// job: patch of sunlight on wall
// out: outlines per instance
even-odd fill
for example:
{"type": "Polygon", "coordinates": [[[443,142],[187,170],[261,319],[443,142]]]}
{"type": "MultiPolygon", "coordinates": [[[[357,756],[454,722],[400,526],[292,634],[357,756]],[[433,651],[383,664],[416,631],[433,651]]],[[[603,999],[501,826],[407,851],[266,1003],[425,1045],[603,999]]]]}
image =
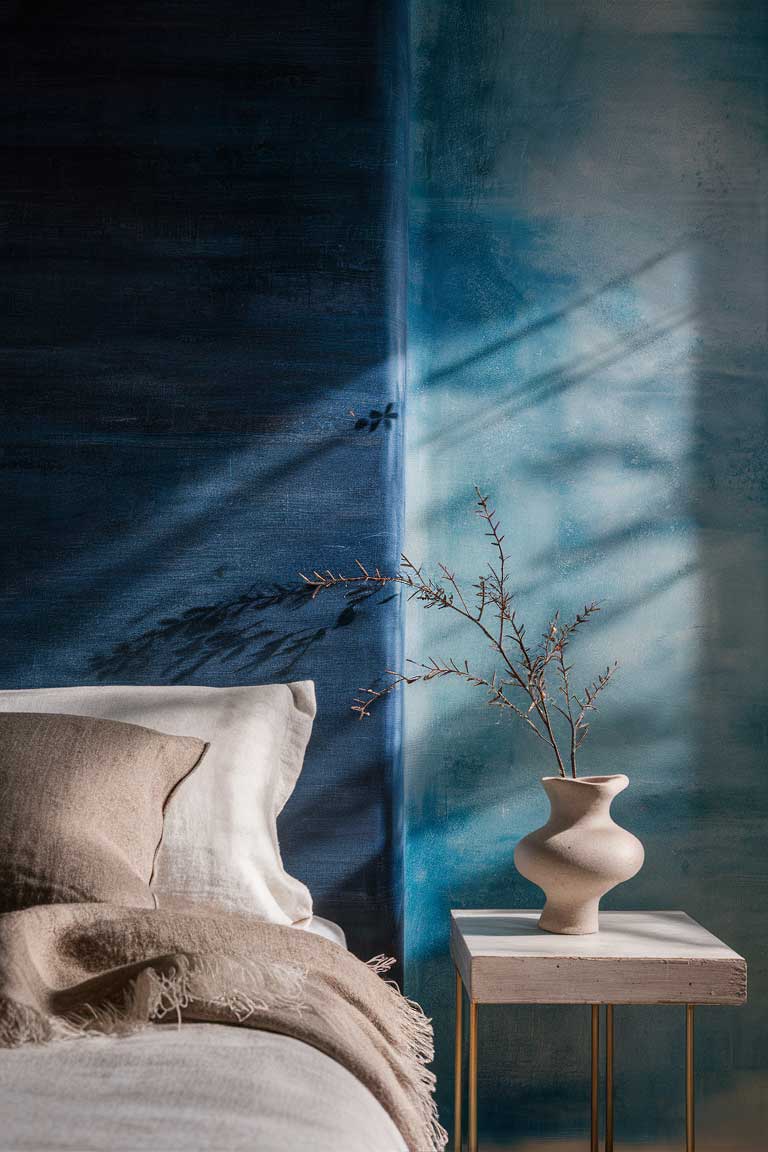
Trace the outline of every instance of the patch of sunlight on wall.
{"type": "MultiPolygon", "coordinates": [[[[480,523],[473,514],[473,483],[493,494],[505,531],[519,608],[534,639],[558,606],[567,616],[594,598],[604,604],[601,616],[573,644],[580,683],[619,656],[621,665],[582,753],[582,772],[628,771],[646,802],[655,805],[660,793],[680,793],[693,755],[686,696],[698,661],[698,581],[695,528],[689,516],[688,494],[694,388],[691,366],[696,340],[690,251],[675,250],[619,280],[606,268],[605,287],[582,293],[549,311],[515,306],[507,322],[454,328],[443,342],[439,319],[425,315],[412,326],[407,447],[406,552],[433,572],[442,560],[470,584],[491,556],[480,523]]],[[[405,704],[409,866],[415,878],[430,876],[449,903],[472,903],[473,886],[493,890],[493,870],[508,876],[514,842],[546,814],[537,777],[553,770],[544,745],[458,685],[440,681],[409,688],[405,704]]],[[[469,626],[449,612],[424,611],[414,600],[407,609],[405,655],[465,658],[485,675],[493,668],[493,653],[469,626]]],[[[435,933],[427,929],[423,895],[415,897],[409,948],[429,952],[435,933]]]]}

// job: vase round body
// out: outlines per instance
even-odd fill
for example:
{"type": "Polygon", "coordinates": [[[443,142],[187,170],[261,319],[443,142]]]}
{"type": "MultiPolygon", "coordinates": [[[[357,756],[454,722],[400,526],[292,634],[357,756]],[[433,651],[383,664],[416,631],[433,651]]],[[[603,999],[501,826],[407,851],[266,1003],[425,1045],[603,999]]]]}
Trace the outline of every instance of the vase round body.
{"type": "Polygon", "coordinates": [[[544,890],[547,900],[538,924],[541,929],[559,934],[590,934],[598,931],[598,910],[601,897],[618,884],[629,879],[639,871],[644,861],[644,848],[637,838],[614,822],[610,810],[613,798],[630,784],[625,774],[580,778],[544,777],[542,782],[550,803],[550,815],[546,824],[520,841],[515,850],[515,864],[520,873],[544,890]]]}

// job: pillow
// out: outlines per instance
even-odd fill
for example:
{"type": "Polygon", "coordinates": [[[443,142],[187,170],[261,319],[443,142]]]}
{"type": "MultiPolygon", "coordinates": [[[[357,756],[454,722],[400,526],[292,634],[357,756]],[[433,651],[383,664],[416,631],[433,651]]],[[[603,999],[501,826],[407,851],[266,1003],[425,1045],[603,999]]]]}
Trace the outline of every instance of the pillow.
{"type": "Polygon", "coordinates": [[[200,739],[167,735],[140,726],[79,716],[6,713],[0,716],[0,913],[42,904],[65,902],[111,902],[134,907],[155,907],[149,885],[163,829],[163,808],[174,788],[199,764],[206,746],[200,739]]]}
{"type": "Polygon", "coordinates": [[[314,684],[310,681],[289,684],[225,688],[194,686],[104,686],[0,691],[0,711],[62,712],[103,717],[145,725],[205,740],[211,745],[198,770],[177,791],[166,809],[163,841],[158,854],[152,887],[159,907],[206,904],[244,913],[275,923],[289,924],[312,915],[312,899],[305,885],[285,872],[279,852],[276,819],[292,792],[300,772],[315,713],[314,684]]]}

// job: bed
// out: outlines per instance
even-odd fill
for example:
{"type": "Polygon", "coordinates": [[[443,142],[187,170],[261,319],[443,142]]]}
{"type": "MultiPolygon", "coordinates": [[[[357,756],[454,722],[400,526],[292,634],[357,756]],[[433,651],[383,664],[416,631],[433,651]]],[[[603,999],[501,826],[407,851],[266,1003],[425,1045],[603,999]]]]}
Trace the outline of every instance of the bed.
{"type": "MultiPolygon", "coordinates": [[[[388,1114],[372,1093],[341,1064],[308,1044],[283,1035],[218,1024],[187,1023],[180,1030],[176,1024],[152,1025],[137,1034],[116,1039],[94,1037],[74,1044],[67,1040],[0,1052],[0,1111],[3,1121],[2,1147],[9,1152],[120,1150],[135,1152],[190,1152],[201,1149],[283,1152],[287,1149],[344,1152],[406,1152],[406,1143],[388,1114]]],[[[344,932],[330,922],[315,918],[304,926],[344,947],[344,932]]]]}
{"type": "Polygon", "coordinates": [[[435,1109],[431,1023],[388,979],[391,957],[360,958],[350,953],[342,927],[313,913],[310,888],[287,872],[279,850],[276,821],[299,776],[315,713],[314,685],[302,683],[219,689],[200,687],[108,687],[0,692],[0,1102],[3,1149],[154,1150],[158,1152],[247,1148],[270,1152],[440,1152],[447,1140],[435,1109]]]}

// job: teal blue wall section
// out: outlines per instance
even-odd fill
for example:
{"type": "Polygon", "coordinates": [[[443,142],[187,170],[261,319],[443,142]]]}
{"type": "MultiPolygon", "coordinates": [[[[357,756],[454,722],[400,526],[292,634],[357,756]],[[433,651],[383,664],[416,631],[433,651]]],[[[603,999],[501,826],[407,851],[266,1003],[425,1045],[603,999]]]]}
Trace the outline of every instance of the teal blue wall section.
{"type": "MultiPolygon", "coordinates": [[[[622,665],[583,750],[583,771],[629,773],[632,787],[615,803],[616,816],[644,839],[648,859],[640,876],[608,896],[607,907],[683,907],[748,957],[752,1000],[745,1010],[701,1010],[699,1029],[700,1148],[752,1152],[764,1147],[768,1013],[766,711],[768,470],[765,379],[766,257],[766,10],[761,2],[566,3],[553,0],[415,0],[412,10],[413,80],[406,548],[416,560],[447,562],[469,579],[485,564],[485,539],[471,511],[473,482],[494,493],[506,528],[520,606],[534,636],[557,606],[571,612],[593,598],[604,601],[603,614],[573,650],[586,675],[618,656],[622,665]]],[[[410,688],[406,704],[407,988],[436,1019],[441,1106],[450,1117],[453,983],[447,952],[449,907],[538,906],[542,894],[514,872],[513,846],[547,814],[538,777],[553,770],[542,745],[455,686],[442,682],[410,688]]],[[[481,1011],[480,1104],[484,1133],[521,1150],[537,1139],[582,1138],[587,1126],[588,1019],[584,1010],[540,1008],[481,1011]]],[[[617,1131],[624,1140],[655,1148],[679,1146],[683,1108],[681,1011],[625,1009],[617,1018],[617,1131]]],[[[406,654],[465,657],[487,672],[491,655],[446,614],[409,605],[406,654]]]]}

